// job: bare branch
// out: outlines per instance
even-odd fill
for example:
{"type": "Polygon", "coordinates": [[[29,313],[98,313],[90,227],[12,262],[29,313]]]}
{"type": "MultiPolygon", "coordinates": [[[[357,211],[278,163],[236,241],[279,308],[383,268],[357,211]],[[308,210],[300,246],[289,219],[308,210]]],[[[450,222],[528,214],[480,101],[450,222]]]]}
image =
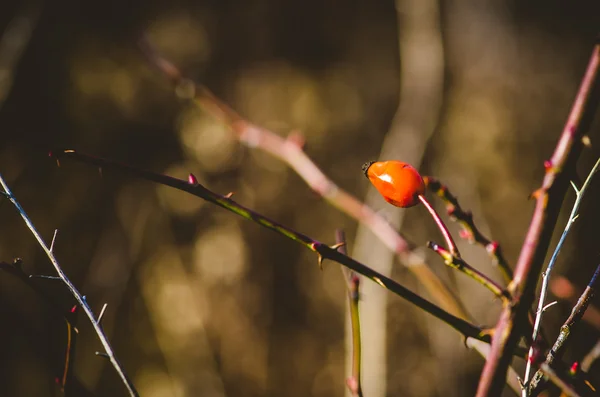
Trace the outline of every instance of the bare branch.
{"type": "Polygon", "coordinates": [[[276,222],[225,197],[212,192],[194,179],[194,183],[160,174],[136,168],[126,164],[103,158],[91,156],[70,150],[56,153],[57,157],[68,159],[101,167],[120,171],[136,177],[174,188],[189,193],[256,223],[290,239],[317,253],[320,257],[337,262],[362,275],[417,306],[423,310],[446,323],[465,336],[489,343],[489,336],[479,328],[459,317],[455,316],[404,287],[393,280],[377,272],[329,246],[276,222]]]}
{"type": "Polygon", "coordinates": [[[541,186],[532,196],[537,200],[534,214],[516,266],[513,279],[509,286],[509,291],[513,297],[510,305],[505,306],[500,316],[494,335],[491,352],[481,376],[476,397],[500,396],[505,382],[507,369],[510,364],[512,353],[524,329],[523,325],[527,322],[529,310],[534,299],[536,285],[548,248],[562,202],[575,168],[575,164],[581,150],[583,135],[587,132],[598,104],[600,89],[600,42],[594,46],[590,61],[569,116],[552,158],[546,164],[546,172],[541,186]]]}
{"type": "Polygon", "coordinates": [[[79,305],[83,309],[90,321],[99,339],[105,350],[106,355],[127,389],[130,396],[137,397],[138,393],[133,384],[124,371],[120,363],[116,357],[108,340],[94,314],[86,301],[85,296],[82,296],[63,271],[58,261],[51,250],[46,244],[43,239],[26,213],[14,196],[2,176],[0,174],[0,183],[4,189],[4,193],[16,208],[37,241],[51,262],[60,278],[79,305]]]}
{"type": "Polygon", "coordinates": [[[479,283],[505,302],[510,302],[510,296],[508,292],[498,284],[487,276],[471,266],[461,258],[451,254],[452,253],[437,244],[433,242],[428,242],[428,247],[438,254],[444,260],[445,264],[462,272],[466,275],[479,283]]]}
{"type": "MultiPolygon", "coordinates": [[[[562,326],[558,337],[551,349],[547,354],[545,363],[551,367],[553,363],[561,359],[567,346],[570,337],[575,331],[597,289],[597,285],[600,280],[600,265],[598,265],[595,272],[583,293],[580,297],[577,303],[573,308],[570,315],[562,326]]],[[[528,387],[528,393],[532,396],[536,396],[542,389],[545,383],[543,373],[539,370],[533,377],[528,387]]]]}
{"type": "MultiPolygon", "coordinates": [[[[600,165],[600,159],[598,159],[588,175],[581,189],[575,191],[577,196],[568,220],[559,241],[549,262],[546,269],[542,275],[542,286],[538,303],[538,308],[535,319],[532,338],[533,343],[530,347],[524,378],[526,384],[529,380],[532,363],[531,357],[533,356],[534,347],[533,344],[536,340],[540,330],[541,322],[543,315],[550,276],[556,262],[559,253],[567,236],[570,231],[573,224],[578,216],[578,211],[585,193],[600,165]]],[[[527,397],[527,390],[523,389],[522,397],[527,397]]]]}

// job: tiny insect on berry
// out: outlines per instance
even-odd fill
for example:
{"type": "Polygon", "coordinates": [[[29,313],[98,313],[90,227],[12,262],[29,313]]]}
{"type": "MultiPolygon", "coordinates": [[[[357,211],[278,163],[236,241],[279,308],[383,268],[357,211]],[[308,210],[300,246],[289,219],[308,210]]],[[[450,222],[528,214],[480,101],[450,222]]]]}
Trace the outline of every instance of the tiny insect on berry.
{"type": "Polygon", "coordinates": [[[411,207],[419,203],[419,196],[424,194],[425,190],[425,185],[423,179],[416,169],[409,164],[399,161],[392,160],[390,161],[368,162],[362,166],[362,170],[374,186],[387,202],[393,205],[404,208],[411,207]]]}

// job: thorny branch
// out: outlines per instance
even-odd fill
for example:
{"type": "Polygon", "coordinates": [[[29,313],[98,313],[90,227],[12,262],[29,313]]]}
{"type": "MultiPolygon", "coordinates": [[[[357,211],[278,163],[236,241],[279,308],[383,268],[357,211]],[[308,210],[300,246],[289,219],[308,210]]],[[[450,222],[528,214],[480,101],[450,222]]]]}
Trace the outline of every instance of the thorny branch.
{"type": "MultiPolygon", "coordinates": [[[[541,322],[545,309],[545,301],[548,290],[548,286],[552,270],[565,240],[578,216],[579,207],[595,173],[600,165],[600,160],[599,158],[589,173],[582,187],[579,189],[572,183],[576,193],[576,199],[571,212],[569,218],[558,243],[545,270],[542,275],[542,285],[533,329],[532,342],[527,361],[524,379],[525,383],[529,382],[534,345],[540,330],[541,322]]],[[[527,397],[527,390],[525,387],[521,396],[527,397]]]]}
{"type": "MultiPolygon", "coordinates": [[[[561,359],[566,349],[570,337],[576,330],[588,306],[596,291],[600,276],[600,265],[598,265],[592,277],[583,293],[576,304],[573,308],[570,315],[562,326],[558,337],[554,344],[548,353],[545,362],[548,366],[552,367],[553,363],[561,359]]],[[[545,383],[544,378],[544,372],[538,371],[533,377],[528,387],[528,394],[535,397],[542,389],[545,383]]]]}
{"type": "Polygon", "coordinates": [[[444,260],[445,264],[462,272],[466,275],[479,283],[492,292],[496,296],[504,301],[510,301],[510,296],[507,291],[494,281],[470,265],[460,257],[453,254],[444,248],[435,243],[430,241],[427,246],[435,252],[444,260]]]}
{"type": "Polygon", "coordinates": [[[24,210],[14,196],[9,187],[0,174],[0,183],[5,191],[1,193],[10,200],[17,210],[41,247],[44,251],[54,267],[59,277],[66,286],[79,305],[83,310],[90,321],[105,351],[106,357],[111,363],[127,390],[130,396],[137,397],[138,393],[133,384],[123,369],[122,366],[116,357],[108,339],[95,315],[85,299],[66,275],[62,269],[52,250],[47,245],[24,210]]]}
{"type": "Polygon", "coordinates": [[[510,364],[512,353],[524,331],[529,311],[535,295],[535,289],[568,184],[574,172],[576,161],[582,148],[582,138],[588,129],[597,107],[600,94],[600,41],[594,47],[588,66],[569,116],[552,158],[546,162],[546,172],[541,187],[532,195],[536,200],[534,214],[519,257],[509,289],[512,296],[512,303],[505,306],[497,323],[490,354],[483,369],[476,397],[500,396],[506,379],[506,372],[510,364]]]}
{"type": "Polygon", "coordinates": [[[351,258],[341,253],[335,248],[320,242],[272,220],[237,203],[228,197],[219,195],[200,185],[192,173],[187,181],[144,170],[111,160],[79,153],[73,150],[66,150],[54,154],[57,159],[69,159],[103,168],[117,170],[140,178],[187,192],[232,212],[280,234],[292,240],[317,253],[320,260],[327,259],[337,262],[362,275],[415,305],[430,314],[446,323],[466,337],[472,338],[488,343],[490,339],[486,332],[463,319],[453,315],[404,287],[398,283],[351,258]]]}

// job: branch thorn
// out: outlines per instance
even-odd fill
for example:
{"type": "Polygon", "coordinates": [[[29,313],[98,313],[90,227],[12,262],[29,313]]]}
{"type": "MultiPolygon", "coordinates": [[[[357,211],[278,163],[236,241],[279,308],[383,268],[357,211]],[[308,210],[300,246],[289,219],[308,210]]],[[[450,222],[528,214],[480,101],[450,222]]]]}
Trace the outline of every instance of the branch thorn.
{"type": "Polygon", "coordinates": [[[55,229],[54,233],[49,250],[51,252],[53,252],[54,246],[58,231],[58,229],[55,229]]]}
{"type": "Polygon", "coordinates": [[[106,307],[108,306],[108,302],[107,304],[106,302],[100,311],[100,314],[98,316],[98,323],[99,325],[102,321],[102,317],[104,317],[104,313],[106,312],[106,307]]]}
{"type": "Polygon", "coordinates": [[[537,189],[528,196],[528,199],[533,199],[537,200],[539,198],[543,191],[543,188],[538,188],[540,189],[537,189]]]}
{"type": "Polygon", "coordinates": [[[104,304],[98,316],[97,321],[100,324],[102,320],[105,313],[107,307],[107,303],[104,303],[104,304]]]}
{"type": "Polygon", "coordinates": [[[578,214],[576,215],[572,218],[571,223],[575,222],[579,216],[581,214],[578,214]]]}
{"type": "Polygon", "coordinates": [[[329,247],[334,250],[339,250],[337,249],[343,246],[345,246],[345,242],[340,242],[335,244],[329,247]]]}
{"type": "Polygon", "coordinates": [[[298,148],[298,149],[302,149],[304,147],[305,143],[305,139],[303,135],[301,134],[299,130],[292,130],[286,139],[286,143],[291,144],[298,148]]]}
{"type": "Polygon", "coordinates": [[[324,257],[320,254],[318,254],[318,264],[321,271],[323,270],[323,263],[324,257]]]}
{"type": "Polygon", "coordinates": [[[570,181],[570,183],[576,194],[577,195],[579,195],[579,191],[576,185],[573,181],[570,181]]]}
{"type": "Polygon", "coordinates": [[[590,137],[588,135],[584,135],[582,138],[582,142],[585,147],[587,148],[591,148],[592,146],[590,137]]]}
{"type": "Polygon", "coordinates": [[[188,176],[188,183],[192,185],[197,185],[199,184],[197,179],[194,174],[190,173],[188,176]]]}
{"type": "Polygon", "coordinates": [[[558,301],[554,301],[544,306],[541,310],[541,312],[544,312],[551,307],[558,303],[558,301]]]}
{"type": "Polygon", "coordinates": [[[40,275],[29,275],[29,278],[35,278],[51,280],[61,280],[61,278],[56,276],[40,275]]]}
{"type": "Polygon", "coordinates": [[[232,192],[227,193],[224,197],[227,199],[230,199],[233,195],[234,193],[232,192]]]}
{"type": "Polygon", "coordinates": [[[97,351],[96,350],[95,355],[103,358],[108,359],[110,358],[108,354],[101,352],[97,351]]]}
{"type": "Polygon", "coordinates": [[[22,271],[23,260],[20,258],[15,258],[13,261],[13,266],[18,269],[22,271]]]}

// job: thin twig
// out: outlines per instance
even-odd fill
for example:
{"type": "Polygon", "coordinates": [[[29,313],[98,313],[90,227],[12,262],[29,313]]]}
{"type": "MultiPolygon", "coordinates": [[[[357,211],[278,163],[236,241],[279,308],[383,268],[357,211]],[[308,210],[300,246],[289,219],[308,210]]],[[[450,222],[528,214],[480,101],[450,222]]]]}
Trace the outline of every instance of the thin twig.
{"type": "Polygon", "coordinates": [[[103,168],[107,168],[120,171],[137,177],[189,193],[221,207],[299,243],[305,247],[317,253],[321,259],[328,259],[339,263],[364,276],[401,297],[448,324],[465,336],[480,340],[485,342],[489,341],[489,335],[485,334],[481,329],[463,319],[453,315],[404,287],[393,280],[375,271],[331,247],[272,220],[237,203],[230,199],[213,192],[198,183],[193,174],[187,181],[144,170],[111,160],[79,153],[71,149],[54,154],[60,159],[69,159],[103,168]]]}
{"type": "MultiPolygon", "coordinates": [[[[352,352],[352,370],[351,375],[346,381],[348,388],[353,395],[359,397],[363,397],[361,370],[362,364],[361,355],[362,351],[361,344],[361,326],[359,312],[360,282],[360,277],[354,272],[343,266],[340,266],[347,286],[349,308],[351,324],[352,352]]],[[[342,230],[338,229],[336,232],[336,244],[339,245],[338,251],[347,256],[347,248],[345,234],[342,230]]]]}
{"type": "Polygon", "coordinates": [[[444,260],[445,264],[462,272],[489,290],[499,298],[506,302],[510,301],[510,296],[508,291],[487,276],[471,266],[461,258],[451,254],[452,253],[435,243],[430,241],[427,246],[439,255],[444,260]]]}
{"type": "MultiPolygon", "coordinates": [[[[543,315],[550,276],[556,262],[559,253],[568,234],[578,215],[579,208],[586,191],[590,184],[593,177],[597,171],[600,164],[600,157],[589,173],[582,187],[578,190],[576,186],[573,184],[576,194],[576,199],[570,214],[569,218],[558,243],[545,270],[542,275],[542,285],[533,330],[532,340],[533,342],[530,348],[526,365],[524,380],[525,384],[529,381],[532,365],[532,358],[534,351],[533,343],[537,340],[543,315]]],[[[527,389],[523,389],[522,397],[527,397],[527,389]]]]}
{"type": "Polygon", "coordinates": [[[491,351],[483,370],[477,392],[477,397],[500,396],[505,382],[507,369],[510,364],[512,353],[523,331],[528,318],[528,314],[535,295],[535,289],[568,184],[575,170],[575,164],[582,147],[582,138],[589,127],[598,104],[600,85],[600,43],[596,43],[584,77],[567,121],[552,158],[547,162],[546,172],[541,187],[533,195],[536,200],[535,210],[514,273],[514,277],[509,286],[509,291],[513,297],[511,304],[504,307],[496,326],[491,351]]]}
{"type": "Polygon", "coordinates": [[[137,397],[138,393],[133,384],[124,371],[120,363],[116,357],[109,342],[107,337],[104,333],[93,312],[87,303],[85,299],[65,274],[53,253],[47,245],[24,210],[14,196],[2,176],[0,174],[0,183],[4,189],[4,193],[16,208],[37,241],[48,257],[55,269],[58,275],[66,286],[79,305],[83,309],[90,321],[112,365],[128,390],[130,396],[137,397]]]}
{"type": "MultiPolygon", "coordinates": [[[[556,361],[559,361],[562,357],[569,341],[570,335],[574,333],[590,302],[593,297],[598,285],[597,285],[600,280],[600,263],[587,286],[577,303],[573,308],[570,315],[562,326],[559,335],[551,349],[547,354],[545,363],[550,366],[556,361]]],[[[536,396],[542,389],[544,385],[543,379],[544,377],[542,372],[538,371],[533,377],[527,389],[529,395],[536,396]]]]}
{"type": "Polygon", "coordinates": [[[461,236],[471,243],[476,243],[482,245],[490,255],[495,263],[500,269],[504,279],[508,283],[513,279],[513,273],[511,268],[504,256],[501,247],[497,241],[493,241],[482,234],[475,224],[472,213],[468,211],[463,210],[459,203],[457,198],[449,191],[448,187],[435,178],[427,176],[423,178],[427,188],[438,196],[445,202],[448,215],[462,226],[463,230],[461,236]]]}
{"type": "Polygon", "coordinates": [[[437,212],[429,202],[423,195],[419,195],[418,197],[421,202],[426,208],[434,220],[438,228],[441,232],[445,240],[451,255],[460,258],[460,253],[447,227],[437,212]]]}
{"type": "Polygon", "coordinates": [[[107,303],[104,303],[104,304],[98,316],[97,320],[100,325],[102,322],[103,317],[107,308],[107,303]]]}

